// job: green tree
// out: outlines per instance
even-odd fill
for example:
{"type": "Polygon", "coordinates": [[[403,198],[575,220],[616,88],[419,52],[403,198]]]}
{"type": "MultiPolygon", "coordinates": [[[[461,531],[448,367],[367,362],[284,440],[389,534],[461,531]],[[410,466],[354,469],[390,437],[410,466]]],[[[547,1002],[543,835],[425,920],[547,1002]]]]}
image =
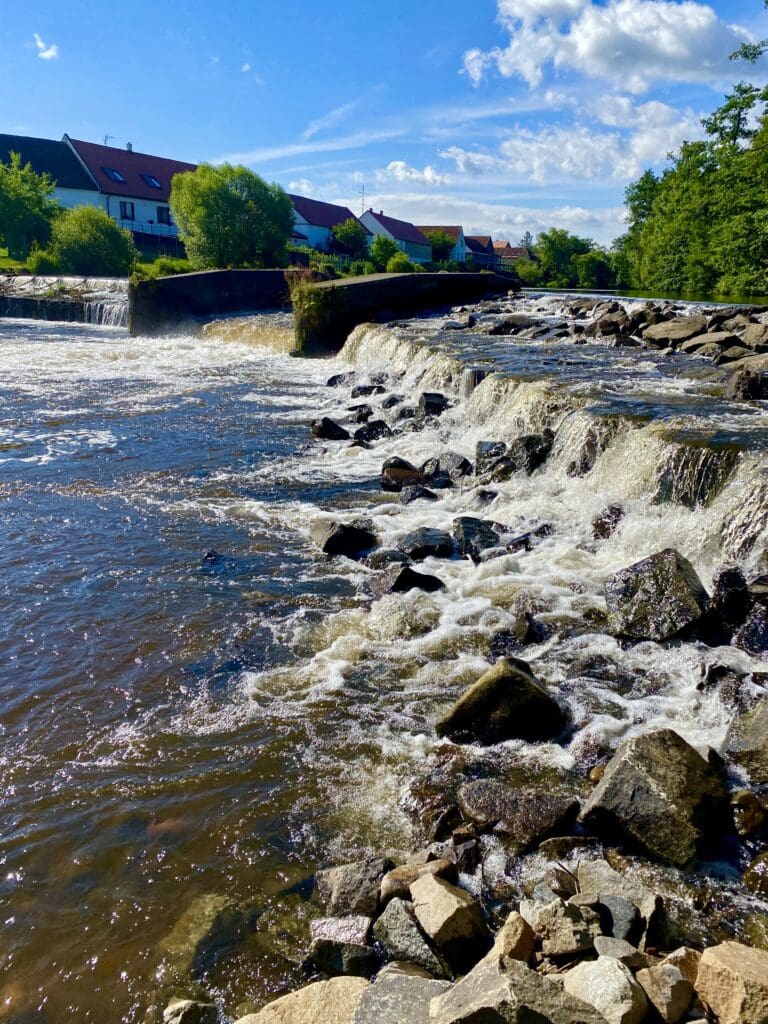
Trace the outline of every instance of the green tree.
{"type": "Polygon", "coordinates": [[[572,264],[576,277],[576,281],[579,287],[591,289],[604,289],[612,286],[614,279],[613,271],[609,257],[605,251],[594,249],[587,253],[573,256],[572,264]]]}
{"type": "Polygon", "coordinates": [[[515,261],[514,268],[519,277],[522,284],[527,287],[536,287],[541,286],[544,282],[544,276],[540,265],[536,260],[528,259],[520,259],[515,261]]]}
{"type": "Polygon", "coordinates": [[[432,246],[432,263],[446,263],[450,258],[456,243],[455,239],[449,234],[442,230],[437,229],[425,232],[425,236],[432,246]]]}
{"type": "Polygon", "coordinates": [[[45,245],[50,237],[51,226],[59,207],[52,198],[56,182],[47,174],[36,174],[29,163],[22,165],[19,152],[11,152],[8,164],[0,162],[0,244],[7,248],[11,257],[17,259],[25,259],[33,244],[45,245]]]}
{"type": "Polygon", "coordinates": [[[400,251],[388,260],[386,267],[387,273],[412,273],[416,270],[414,263],[410,261],[405,253],[400,251]]]}
{"type": "Polygon", "coordinates": [[[534,244],[534,237],[530,231],[526,231],[520,241],[520,246],[529,250],[530,252],[533,248],[534,244]]]}
{"type": "Polygon", "coordinates": [[[569,234],[565,229],[551,228],[539,234],[536,245],[536,252],[539,258],[542,272],[546,282],[559,287],[569,287],[577,284],[577,276],[572,261],[574,256],[585,254],[595,247],[590,239],[569,234]]]}
{"type": "Polygon", "coordinates": [[[49,248],[42,252],[38,250],[32,253],[29,261],[41,271],[59,272],[85,275],[121,277],[129,274],[138,256],[131,233],[117,225],[113,219],[102,209],[89,206],[84,206],[63,211],[54,221],[49,248]]]}
{"type": "Polygon", "coordinates": [[[741,81],[734,88],[733,92],[727,95],[724,103],[708,117],[702,119],[702,124],[707,132],[718,144],[735,146],[748,141],[754,137],[756,130],[751,120],[751,115],[757,102],[768,100],[768,90],[741,81]]]}
{"type": "Polygon", "coordinates": [[[385,235],[376,235],[370,247],[370,256],[371,260],[376,267],[377,271],[381,272],[385,271],[389,260],[401,252],[395,241],[385,235]]]}
{"type": "Polygon", "coordinates": [[[368,256],[369,240],[369,234],[363,225],[355,218],[349,218],[342,223],[335,226],[332,230],[334,248],[339,252],[350,257],[354,260],[363,260],[368,256]]]}
{"type": "Polygon", "coordinates": [[[224,268],[284,266],[287,259],[287,245],[293,230],[293,207],[287,195],[277,184],[269,184],[252,171],[242,166],[201,164],[195,171],[176,175],[172,180],[170,204],[190,261],[197,268],[215,267],[224,268]]]}

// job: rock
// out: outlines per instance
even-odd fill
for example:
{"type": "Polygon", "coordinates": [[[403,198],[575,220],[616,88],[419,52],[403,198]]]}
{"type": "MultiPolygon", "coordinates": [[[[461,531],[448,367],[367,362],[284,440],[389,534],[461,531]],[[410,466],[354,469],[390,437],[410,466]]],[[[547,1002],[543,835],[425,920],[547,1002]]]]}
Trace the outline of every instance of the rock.
{"type": "Polygon", "coordinates": [[[381,488],[386,491],[401,491],[406,487],[411,487],[419,485],[422,479],[420,471],[408,461],[399,457],[393,457],[388,459],[383,463],[381,473],[381,488]]]}
{"type": "Polygon", "coordinates": [[[395,407],[403,402],[403,395],[391,394],[381,402],[381,408],[387,410],[395,407]]]}
{"type": "Polygon", "coordinates": [[[255,1014],[250,1014],[239,1019],[235,1024],[351,1024],[359,1002],[363,994],[370,986],[365,979],[340,977],[313,983],[274,1001],[255,1014]]]}
{"type": "Polygon", "coordinates": [[[163,1012],[163,1024],[217,1024],[219,1018],[216,1006],[211,1003],[205,1003],[188,999],[172,999],[163,1012]]]}
{"type": "Polygon", "coordinates": [[[356,558],[377,545],[378,541],[369,520],[357,520],[347,524],[327,519],[319,519],[312,525],[310,533],[313,540],[326,555],[344,555],[351,558],[356,558]]]}
{"type": "Polygon", "coordinates": [[[677,347],[685,341],[706,331],[707,327],[707,319],[702,316],[679,316],[669,320],[649,327],[642,333],[643,343],[650,343],[653,347],[664,348],[668,346],[677,347]]]}
{"type": "Polygon", "coordinates": [[[713,332],[705,334],[699,335],[682,343],[678,347],[678,351],[686,354],[696,352],[704,346],[714,345],[720,350],[726,350],[738,342],[737,336],[731,332],[713,332]]]}
{"type": "Polygon", "coordinates": [[[759,605],[752,609],[743,625],[736,630],[731,641],[733,645],[741,648],[751,654],[759,656],[768,652],[768,609],[759,605]]]}
{"type": "Polygon", "coordinates": [[[436,723],[437,735],[459,741],[477,741],[488,744],[515,738],[534,740],[553,739],[564,729],[567,720],[564,712],[535,676],[526,662],[512,658],[502,658],[477,680],[436,723]]]}
{"type": "Polygon", "coordinates": [[[667,963],[645,968],[637,972],[636,980],[643,990],[648,1000],[666,1024],[677,1024],[686,1013],[693,999],[694,993],[693,985],[687,980],[676,966],[667,963]]]}
{"type": "Polygon", "coordinates": [[[452,976],[450,968],[441,954],[434,949],[420,928],[415,917],[412,904],[398,897],[390,900],[381,916],[376,922],[373,929],[374,937],[389,958],[414,963],[425,969],[432,976],[440,978],[448,978],[452,976]]]}
{"type": "Polygon", "coordinates": [[[445,858],[439,858],[425,863],[409,863],[394,868],[383,877],[380,890],[380,901],[382,906],[387,904],[393,898],[408,900],[410,895],[410,885],[424,874],[432,874],[453,883],[457,882],[457,865],[452,861],[445,858]]]}
{"type": "Polygon", "coordinates": [[[331,440],[346,440],[350,438],[349,432],[344,428],[328,417],[322,417],[311,422],[311,431],[313,436],[318,439],[331,440]]]}
{"type": "Polygon", "coordinates": [[[601,834],[620,837],[662,861],[683,868],[709,843],[720,838],[728,823],[728,799],[722,780],[705,759],[673,730],[660,730],[631,738],[620,746],[582,811],[581,818],[587,826],[601,834]]]}
{"type": "Polygon", "coordinates": [[[502,967],[499,958],[487,957],[443,995],[433,1000],[430,1007],[429,1024],[606,1024],[606,1019],[591,1006],[565,992],[553,981],[531,970],[521,962],[511,961],[502,967]]]}
{"type": "Polygon", "coordinates": [[[206,973],[225,955],[230,953],[240,945],[245,934],[245,916],[232,898],[223,895],[209,894],[195,898],[159,947],[161,960],[176,979],[199,978],[206,973]]]}
{"type": "Polygon", "coordinates": [[[404,965],[394,970],[385,968],[378,976],[373,984],[363,993],[352,1019],[352,1024],[428,1024],[430,1001],[446,992],[450,986],[448,982],[423,978],[409,969],[410,965],[404,965]]]}
{"type": "Polygon", "coordinates": [[[384,437],[388,437],[392,435],[392,430],[384,420],[371,420],[360,427],[355,431],[353,436],[356,442],[370,442],[384,437]]]}
{"type": "Polygon", "coordinates": [[[523,330],[529,329],[540,325],[541,321],[528,315],[519,313],[504,316],[492,323],[487,332],[490,335],[502,335],[504,336],[516,334],[523,330]]]}
{"type": "Polygon", "coordinates": [[[464,971],[474,964],[485,954],[490,943],[489,933],[479,903],[463,890],[432,875],[424,875],[411,885],[410,890],[416,917],[422,929],[440,950],[454,969],[464,971]]]}
{"type": "Polygon", "coordinates": [[[348,411],[352,413],[356,423],[365,423],[373,416],[373,407],[366,403],[360,403],[348,407],[348,411]]]}
{"type": "Polygon", "coordinates": [[[592,534],[595,539],[608,539],[613,534],[625,515],[624,509],[619,506],[612,505],[601,512],[592,522],[592,534]]]}
{"type": "Polygon", "coordinates": [[[497,631],[492,636],[489,643],[489,653],[492,658],[497,659],[504,656],[514,655],[521,647],[545,642],[552,634],[552,630],[548,627],[534,618],[530,612],[524,611],[516,620],[512,628],[497,631]]]}
{"type": "Polygon", "coordinates": [[[383,876],[394,867],[394,863],[388,858],[373,857],[360,861],[323,870],[316,873],[315,879],[318,892],[330,915],[337,917],[357,915],[373,917],[377,914],[379,890],[383,876]]]}
{"type": "Polygon", "coordinates": [[[421,416],[439,416],[449,407],[449,403],[446,397],[439,393],[425,392],[420,395],[418,403],[418,411],[421,416]]]}
{"type": "Polygon", "coordinates": [[[445,585],[439,578],[430,574],[419,573],[408,566],[395,565],[389,569],[380,577],[374,581],[372,588],[375,595],[379,596],[389,593],[401,593],[416,589],[431,593],[444,589],[445,585]]]}
{"type": "Polygon", "coordinates": [[[748,347],[754,349],[764,345],[768,345],[768,324],[760,323],[751,323],[746,325],[741,338],[742,343],[748,347]]]}
{"type": "Polygon", "coordinates": [[[439,500],[438,495],[428,488],[419,484],[414,486],[405,486],[400,492],[400,499],[402,504],[406,505],[418,500],[435,501],[439,500]]]}
{"type": "Polygon", "coordinates": [[[351,393],[351,397],[353,398],[367,397],[371,395],[384,393],[386,389],[382,385],[376,384],[370,384],[366,385],[357,385],[352,388],[351,393]]]}
{"type": "Polygon", "coordinates": [[[721,351],[718,357],[715,358],[716,365],[720,365],[733,363],[741,359],[752,355],[751,350],[743,346],[737,344],[721,351]]]}
{"type": "Polygon", "coordinates": [[[404,565],[408,564],[408,557],[402,552],[395,549],[388,549],[380,548],[365,556],[364,561],[367,566],[372,569],[388,569],[395,565],[404,565]]]}
{"type": "Polygon", "coordinates": [[[453,520],[453,533],[461,558],[469,557],[475,562],[479,561],[482,551],[499,546],[499,535],[489,521],[469,516],[462,516],[453,520]]]}
{"type": "Polygon", "coordinates": [[[545,462],[551,451],[555,437],[551,430],[546,430],[541,434],[523,435],[510,444],[503,461],[511,466],[511,471],[516,472],[520,471],[531,474],[545,462]]]}
{"type": "Polygon", "coordinates": [[[725,748],[726,757],[745,769],[754,783],[761,784],[768,782],[768,700],[764,700],[755,709],[733,720],[726,735],[725,748]]]}
{"type": "Polygon", "coordinates": [[[724,566],[717,571],[713,580],[713,593],[711,601],[711,607],[715,614],[729,627],[735,627],[743,623],[746,619],[750,608],[751,600],[746,580],[743,573],[737,566],[724,566]]]}
{"type": "Polygon", "coordinates": [[[699,951],[686,947],[681,947],[666,956],[662,962],[665,965],[671,965],[677,968],[683,976],[694,988],[702,955],[699,951]]]}
{"type": "Polygon", "coordinates": [[[751,861],[743,877],[744,884],[761,899],[768,899],[768,853],[762,853],[751,861]]]}
{"type": "Polygon", "coordinates": [[[636,639],[666,640],[701,619],[708,605],[709,597],[691,564],[674,549],[667,548],[622,570],[606,583],[605,590],[609,616],[609,628],[613,633],[636,639]]]}
{"type": "Polygon", "coordinates": [[[479,384],[494,370],[490,367],[473,366],[475,367],[466,367],[462,372],[459,384],[460,397],[464,400],[468,399],[472,393],[479,384]]]}
{"type": "Polygon", "coordinates": [[[600,920],[598,914],[588,906],[580,906],[557,899],[539,909],[533,929],[541,942],[542,953],[549,957],[571,956],[578,953],[586,952],[592,949],[595,938],[601,934],[600,920]]]}
{"type": "Polygon", "coordinates": [[[633,971],[649,966],[651,962],[649,957],[626,940],[609,936],[599,935],[594,940],[594,947],[599,956],[612,958],[621,962],[624,966],[633,971]]]}
{"type": "Polygon", "coordinates": [[[453,540],[449,533],[433,528],[420,528],[405,535],[399,542],[398,547],[402,552],[415,561],[421,561],[428,557],[449,558],[453,555],[453,540]]]}
{"type": "Polygon", "coordinates": [[[353,371],[332,375],[327,381],[327,387],[334,387],[347,386],[353,384],[357,374],[353,371]]]}
{"type": "Polygon", "coordinates": [[[458,801],[465,818],[485,831],[493,829],[498,833],[510,838],[519,852],[538,845],[540,841],[558,833],[570,831],[579,809],[578,800],[546,791],[531,789],[516,790],[496,780],[476,780],[462,786],[458,793],[458,801]]]}
{"type": "Polygon", "coordinates": [[[377,959],[373,949],[368,944],[368,937],[372,922],[371,917],[361,916],[341,918],[328,918],[316,919],[310,922],[311,943],[307,959],[312,966],[322,973],[330,976],[347,975],[362,977],[369,977],[376,971],[377,959]]]}
{"type": "Polygon", "coordinates": [[[704,950],[701,958],[695,989],[700,999],[716,1016],[720,1024],[765,1024],[768,1019],[768,952],[751,948],[735,942],[727,942],[704,950]]]}
{"type": "Polygon", "coordinates": [[[634,945],[641,939],[645,922],[639,910],[635,904],[625,897],[600,891],[597,911],[600,917],[604,934],[619,940],[626,941],[634,945]]]}
{"type": "Polygon", "coordinates": [[[496,957],[500,960],[502,967],[506,967],[511,961],[519,961],[526,964],[530,963],[534,955],[536,944],[536,938],[532,928],[517,911],[512,911],[496,935],[492,949],[486,956],[491,957],[496,957]]]}
{"type": "Polygon", "coordinates": [[[759,831],[766,822],[766,809],[757,797],[750,790],[739,790],[731,794],[731,804],[736,830],[741,837],[748,837],[759,831]]]}
{"type": "Polygon", "coordinates": [[[626,878],[602,859],[580,861],[576,870],[581,894],[597,894],[599,901],[598,910],[604,932],[616,938],[622,938],[634,945],[639,945],[644,932],[643,944],[647,941],[650,933],[654,933],[663,915],[663,899],[639,882],[626,878]],[[637,919],[638,911],[640,916],[639,926],[637,919]]]}
{"type": "Polygon", "coordinates": [[[465,477],[473,474],[474,468],[472,464],[466,457],[454,452],[447,452],[440,455],[438,462],[438,474],[445,475],[453,482],[457,482],[465,477]]]}
{"type": "Polygon", "coordinates": [[[639,1024],[644,1019],[647,1009],[647,998],[627,967],[615,959],[600,956],[597,961],[586,961],[578,964],[564,975],[564,991],[570,995],[593,1006],[609,1024],[639,1024]]]}
{"type": "Polygon", "coordinates": [[[483,441],[477,443],[476,448],[475,466],[476,474],[479,476],[486,474],[492,470],[497,461],[505,455],[507,450],[507,446],[504,442],[496,441],[483,441]]]}

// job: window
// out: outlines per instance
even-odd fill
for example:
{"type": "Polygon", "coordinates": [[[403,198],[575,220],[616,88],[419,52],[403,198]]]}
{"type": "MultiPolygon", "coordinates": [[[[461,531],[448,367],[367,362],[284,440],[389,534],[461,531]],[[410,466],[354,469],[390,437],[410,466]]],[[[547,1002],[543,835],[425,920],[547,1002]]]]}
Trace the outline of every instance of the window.
{"type": "Polygon", "coordinates": [[[157,223],[171,226],[170,208],[163,206],[157,206],[157,223]]]}
{"type": "Polygon", "coordinates": [[[149,186],[153,188],[159,189],[162,187],[158,179],[153,175],[145,173],[141,173],[140,176],[145,183],[149,186]]]}
{"type": "Polygon", "coordinates": [[[107,167],[102,167],[102,170],[111,181],[118,183],[125,183],[125,179],[121,172],[113,168],[107,167]]]}
{"type": "Polygon", "coordinates": [[[135,219],[134,202],[120,201],[120,219],[132,221],[135,219]]]}

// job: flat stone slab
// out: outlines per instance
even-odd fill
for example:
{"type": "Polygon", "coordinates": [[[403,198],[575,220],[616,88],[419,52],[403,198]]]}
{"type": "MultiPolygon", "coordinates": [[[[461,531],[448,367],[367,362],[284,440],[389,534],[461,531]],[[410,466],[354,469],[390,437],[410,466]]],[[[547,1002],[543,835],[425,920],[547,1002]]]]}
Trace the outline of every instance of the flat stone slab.
{"type": "Polygon", "coordinates": [[[423,978],[400,967],[394,970],[384,969],[369,988],[363,994],[357,1006],[351,1024],[429,1024],[429,1008],[431,1000],[445,993],[450,987],[450,982],[423,978]]]}
{"type": "Polygon", "coordinates": [[[350,1024],[362,995],[369,987],[369,982],[360,978],[333,978],[327,981],[316,982],[274,1001],[255,1014],[250,1014],[238,1020],[235,1024],[322,1024],[350,1024]]]}

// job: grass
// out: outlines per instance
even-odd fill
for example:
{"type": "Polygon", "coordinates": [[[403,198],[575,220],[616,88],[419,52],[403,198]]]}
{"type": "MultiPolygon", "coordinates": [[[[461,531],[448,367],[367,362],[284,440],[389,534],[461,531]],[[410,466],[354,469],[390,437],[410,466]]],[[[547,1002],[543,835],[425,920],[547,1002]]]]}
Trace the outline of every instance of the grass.
{"type": "Polygon", "coordinates": [[[7,249],[0,248],[0,273],[11,272],[27,272],[26,262],[13,259],[8,256],[7,249]]]}

